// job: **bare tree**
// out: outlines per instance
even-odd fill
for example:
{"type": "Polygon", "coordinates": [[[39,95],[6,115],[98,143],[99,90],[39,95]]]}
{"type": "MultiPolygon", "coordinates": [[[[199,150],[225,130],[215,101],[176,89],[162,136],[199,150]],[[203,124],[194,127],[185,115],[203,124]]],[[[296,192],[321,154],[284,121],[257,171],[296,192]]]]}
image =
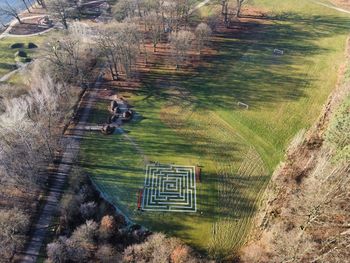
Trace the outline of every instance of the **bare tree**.
{"type": "Polygon", "coordinates": [[[188,52],[191,48],[194,40],[195,40],[195,36],[192,32],[184,30],[180,30],[179,32],[172,32],[170,36],[170,43],[172,47],[175,58],[176,65],[176,69],[178,69],[181,62],[185,60],[185,59],[188,54],[188,52]]]}
{"type": "Polygon", "coordinates": [[[229,4],[229,0],[222,0],[221,3],[222,7],[221,9],[221,13],[224,18],[224,24],[225,24],[227,28],[229,24],[229,18],[228,20],[229,14],[229,10],[228,8],[229,4]]]}
{"type": "Polygon", "coordinates": [[[232,8],[234,11],[234,15],[236,18],[240,17],[242,7],[246,0],[235,0],[235,4],[231,3],[230,0],[222,0],[221,3],[221,13],[224,19],[224,25],[225,23],[226,27],[229,27],[231,18],[231,16],[233,13],[232,8]]]}
{"type": "Polygon", "coordinates": [[[119,79],[120,71],[122,71],[126,74],[126,78],[130,76],[132,68],[136,61],[137,55],[140,51],[140,47],[141,37],[136,24],[130,23],[112,23],[108,25],[103,29],[99,30],[99,35],[97,41],[97,43],[106,59],[113,79],[117,80],[119,79]]]}
{"type": "Polygon", "coordinates": [[[48,59],[48,69],[51,73],[52,77],[61,82],[66,82],[78,85],[85,86],[90,80],[91,76],[91,72],[97,62],[97,50],[93,44],[84,40],[89,39],[84,36],[79,34],[70,34],[62,39],[53,39],[53,41],[48,44],[47,54],[46,58],[48,59]]]}
{"type": "Polygon", "coordinates": [[[3,15],[12,17],[16,19],[20,23],[22,23],[22,21],[19,14],[19,10],[10,4],[9,4],[7,0],[5,2],[5,4],[0,5],[0,15],[3,15]]]}
{"type": "Polygon", "coordinates": [[[145,24],[148,29],[150,33],[153,46],[153,51],[156,52],[156,49],[158,44],[161,40],[161,36],[163,31],[162,22],[161,18],[157,13],[153,12],[144,17],[145,24]]]}
{"type": "Polygon", "coordinates": [[[26,0],[22,0],[22,1],[26,8],[29,13],[31,13],[31,12],[27,4],[26,0]]]}
{"type": "Polygon", "coordinates": [[[67,20],[73,15],[74,11],[73,4],[71,1],[67,0],[46,0],[46,5],[49,12],[50,13],[58,20],[62,23],[65,29],[68,29],[68,25],[67,20]]]}
{"type": "Polygon", "coordinates": [[[36,0],[38,4],[44,8],[46,8],[46,5],[45,0],[36,0]]]}
{"type": "Polygon", "coordinates": [[[12,262],[12,259],[17,248],[23,245],[24,237],[26,231],[29,223],[29,217],[22,211],[15,208],[13,209],[5,210],[1,209],[0,214],[0,229],[1,227],[0,236],[0,255],[1,257],[0,262],[12,262]]]}
{"type": "Polygon", "coordinates": [[[185,30],[187,28],[189,21],[189,13],[191,5],[189,0],[178,0],[175,2],[179,5],[177,5],[177,10],[178,16],[177,16],[179,21],[183,21],[185,26],[185,30]]]}
{"type": "Polygon", "coordinates": [[[236,17],[240,17],[241,9],[246,0],[236,0],[236,11],[235,15],[236,17]]]}
{"type": "Polygon", "coordinates": [[[195,32],[196,38],[198,45],[198,49],[200,56],[202,50],[209,38],[212,32],[211,28],[205,23],[200,23],[196,28],[195,32]]]}
{"type": "Polygon", "coordinates": [[[164,22],[171,33],[173,31],[177,31],[180,29],[180,25],[185,25],[185,30],[188,25],[189,19],[188,21],[189,16],[190,6],[190,1],[186,0],[178,0],[174,1],[164,1],[161,6],[162,13],[164,22]]]}
{"type": "Polygon", "coordinates": [[[142,243],[129,246],[124,250],[122,263],[123,262],[129,263],[134,262],[190,262],[194,263],[201,262],[201,260],[196,259],[193,252],[191,248],[183,244],[179,239],[173,238],[167,238],[164,234],[160,233],[155,233],[148,237],[146,241],[142,243]]]}
{"type": "Polygon", "coordinates": [[[121,0],[117,2],[117,3],[113,8],[113,13],[115,13],[115,16],[118,21],[121,21],[128,17],[134,17],[139,6],[138,7],[138,2],[137,2],[134,0],[121,0]]]}
{"type": "Polygon", "coordinates": [[[102,244],[96,252],[96,258],[100,261],[98,262],[105,263],[118,262],[122,262],[122,260],[121,256],[116,250],[114,247],[108,244],[104,244],[103,246],[102,244]]]}
{"type": "Polygon", "coordinates": [[[5,101],[5,112],[0,115],[0,165],[1,181],[14,184],[19,183],[22,185],[26,184],[29,188],[31,184],[37,183],[41,175],[40,171],[47,163],[52,161],[54,150],[58,149],[60,145],[61,130],[59,128],[59,124],[63,122],[63,118],[72,105],[68,105],[69,97],[68,89],[63,85],[54,83],[51,78],[47,77],[42,78],[33,79],[30,93],[21,97],[8,100],[5,101]]]}

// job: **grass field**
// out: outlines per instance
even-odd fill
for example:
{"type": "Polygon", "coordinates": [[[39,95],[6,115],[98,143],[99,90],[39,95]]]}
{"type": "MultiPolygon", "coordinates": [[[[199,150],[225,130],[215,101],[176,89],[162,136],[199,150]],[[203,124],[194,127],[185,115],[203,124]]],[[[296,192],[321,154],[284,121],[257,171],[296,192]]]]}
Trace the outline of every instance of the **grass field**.
{"type": "Polygon", "coordinates": [[[38,48],[34,49],[28,49],[27,47],[28,43],[34,43],[39,47],[44,44],[45,40],[47,40],[46,34],[41,36],[25,37],[10,37],[4,38],[0,40],[0,77],[8,73],[16,68],[15,53],[19,50],[24,50],[30,58],[35,58],[38,54],[38,48]],[[14,49],[10,48],[10,46],[15,43],[24,43],[24,48],[18,48],[14,49]]]}
{"type": "MultiPolygon", "coordinates": [[[[204,58],[208,65],[186,75],[169,71],[154,71],[143,77],[143,87],[135,93],[125,94],[138,115],[132,123],[124,126],[126,133],[107,137],[94,133],[88,134],[82,145],[82,162],[97,184],[123,212],[135,221],[153,230],[163,231],[181,238],[198,249],[207,252],[213,257],[222,258],[234,253],[246,240],[254,213],[258,209],[261,196],[275,167],[283,158],[284,150],[292,138],[300,129],[309,127],[316,119],[326,99],[336,84],[339,67],[344,59],[345,42],[350,29],[350,17],[307,1],[287,0],[256,0],[250,2],[256,7],[269,12],[269,19],[243,25],[248,29],[240,34],[220,34],[215,37],[212,45],[218,52],[214,56],[204,58]],[[202,181],[197,187],[197,199],[198,213],[137,212],[137,190],[143,187],[145,160],[184,165],[200,165],[202,169],[202,181]],[[284,49],[286,55],[278,57],[272,55],[274,48],[284,49]],[[240,109],[237,105],[239,101],[249,104],[249,110],[240,109]]],[[[92,122],[105,121],[108,104],[100,102],[96,107],[92,122]]],[[[212,5],[201,10],[203,17],[211,13],[212,5]]]]}

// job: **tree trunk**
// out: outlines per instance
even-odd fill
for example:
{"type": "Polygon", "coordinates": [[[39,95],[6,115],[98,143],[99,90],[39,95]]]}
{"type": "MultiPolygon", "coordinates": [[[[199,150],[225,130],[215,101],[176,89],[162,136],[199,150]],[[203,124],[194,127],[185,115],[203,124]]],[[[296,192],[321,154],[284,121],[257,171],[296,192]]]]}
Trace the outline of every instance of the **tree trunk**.
{"type": "Polygon", "coordinates": [[[68,29],[68,25],[66,19],[64,18],[63,17],[62,22],[63,24],[65,29],[67,30],[68,29]]]}
{"type": "Polygon", "coordinates": [[[31,12],[26,2],[26,0],[22,0],[22,1],[24,4],[28,12],[31,13],[31,12]]]}
{"type": "Polygon", "coordinates": [[[228,19],[228,3],[225,3],[224,10],[224,22],[226,27],[228,27],[229,24],[228,19]]]}
{"type": "Polygon", "coordinates": [[[17,19],[20,24],[22,24],[23,23],[19,16],[18,15],[14,17],[17,19]]]}
{"type": "Polygon", "coordinates": [[[239,0],[237,0],[237,10],[235,16],[237,18],[241,17],[240,16],[241,9],[243,1],[239,0]]]}
{"type": "Polygon", "coordinates": [[[37,0],[37,3],[44,8],[46,8],[46,6],[44,0],[37,0]]]}

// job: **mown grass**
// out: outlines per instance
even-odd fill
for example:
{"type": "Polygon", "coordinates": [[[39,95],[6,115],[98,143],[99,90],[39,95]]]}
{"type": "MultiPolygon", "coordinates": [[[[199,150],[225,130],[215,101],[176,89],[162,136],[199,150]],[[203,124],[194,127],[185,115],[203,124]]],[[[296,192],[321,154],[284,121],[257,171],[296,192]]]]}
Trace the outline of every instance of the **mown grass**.
{"type": "Polygon", "coordinates": [[[39,55],[40,46],[44,44],[47,39],[47,35],[38,35],[40,36],[26,37],[7,37],[0,40],[0,77],[1,77],[13,70],[16,69],[15,53],[19,50],[24,50],[27,54],[29,58],[34,58],[39,55]],[[15,48],[13,49],[9,47],[15,43],[24,43],[24,48],[15,48]],[[27,48],[28,43],[32,43],[30,42],[37,44],[38,48],[31,49],[27,48]]]}
{"type": "MultiPolygon", "coordinates": [[[[153,71],[142,78],[143,86],[139,91],[129,95],[130,101],[138,115],[132,123],[124,126],[126,133],[107,137],[94,133],[90,133],[82,145],[82,161],[89,173],[119,207],[134,220],[154,230],[163,231],[180,237],[200,250],[206,251],[214,257],[221,258],[234,253],[245,240],[251,227],[251,221],[259,205],[260,197],[273,170],[283,158],[284,150],[293,136],[301,129],[309,127],[316,119],[327,97],[335,86],[339,68],[344,59],[345,41],[349,33],[350,17],[306,1],[254,0],[253,5],[268,11],[269,19],[238,24],[248,29],[240,33],[217,34],[212,45],[218,52],[214,55],[203,58],[208,65],[186,75],[162,70],[153,71]],[[140,212],[136,210],[138,189],[143,187],[144,173],[144,156],[153,161],[190,165],[199,165],[203,167],[202,183],[197,186],[198,213],[194,214],[140,212]],[[240,166],[247,162],[250,156],[258,156],[264,167],[249,173],[240,172],[240,166]],[[273,56],[273,48],[283,49],[285,54],[279,57],[273,56]],[[249,110],[240,109],[236,102],[243,102],[249,105],[249,110]]],[[[107,104],[98,104],[92,121],[107,117],[107,104]]],[[[211,14],[212,5],[204,9],[203,14],[211,14]]]]}

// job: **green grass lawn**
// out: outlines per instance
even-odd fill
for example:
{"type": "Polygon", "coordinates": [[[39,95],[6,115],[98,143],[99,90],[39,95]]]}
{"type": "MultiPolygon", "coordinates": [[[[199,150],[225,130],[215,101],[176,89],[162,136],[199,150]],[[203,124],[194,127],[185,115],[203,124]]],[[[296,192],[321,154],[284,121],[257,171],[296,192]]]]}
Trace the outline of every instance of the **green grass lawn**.
{"type": "Polygon", "coordinates": [[[43,35],[30,37],[10,37],[4,38],[0,40],[0,77],[1,77],[13,70],[16,69],[15,53],[19,50],[24,50],[27,54],[29,58],[34,58],[40,54],[38,51],[43,44],[44,44],[47,39],[47,34],[43,35]],[[15,43],[23,43],[25,47],[21,48],[16,48],[12,49],[10,46],[15,43]],[[32,49],[28,49],[28,43],[32,43],[37,44],[38,48],[32,49]]]}
{"type": "MultiPolygon", "coordinates": [[[[136,222],[156,231],[163,231],[181,238],[198,249],[207,252],[214,257],[221,258],[234,253],[246,240],[254,214],[258,209],[261,196],[275,167],[283,158],[285,148],[293,137],[300,129],[307,128],[316,120],[328,96],[336,84],[339,67],[344,61],[345,42],[350,29],[350,17],[307,1],[287,0],[255,0],[250,3],[269,12],[270,18],[264,21],[242,25],[249,29],[239,34],[234,33],[217,35],[212,46],[218,51],[215,55],[203,58],[209,66],[199,68],[193,73],[185,74],[163,71],[154,71],[142,77],[143,87],[137,92],[127,95],[137,114],[134,121],[124,126],[126,133],[106,136],[90,132],[82,144],[82,162],[99,186],[120,209],[136,222]],[[203,171],[201,183],[197,185],[198,213],[137,212],[137,190],[143,187],[145,163],[144,158],[162,163],[173,163],[183,165],[200,165],[203,171]],[[273,48],[283,49],[286,53],[280,57],[273,56],[273,48]],[[249,110],[242,109],[237,106],[238,101],[249,105],[249,110]]],[[[108,115],[106,102],[97,104],[91,122],[103,122],[108,115]]],[[[206,15],[212,13],[213,5],[200,10],[206,15]]]]}

